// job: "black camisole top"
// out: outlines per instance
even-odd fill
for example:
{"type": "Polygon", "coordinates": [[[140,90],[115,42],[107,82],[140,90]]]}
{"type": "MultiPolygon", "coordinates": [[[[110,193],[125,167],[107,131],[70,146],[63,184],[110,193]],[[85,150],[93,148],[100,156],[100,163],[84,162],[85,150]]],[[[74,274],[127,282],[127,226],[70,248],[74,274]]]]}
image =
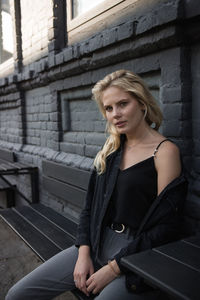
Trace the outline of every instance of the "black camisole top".
{"type": "Polygon", "coordinates": [[[164,139],[157,147],[154,152],[152,156],[128,168],[123,170],[119,170],[117,181],[112,195],[108,211],[107,219],[109,223],[122,223],[127,226],[133,229],[137,229],[146,213],[157,195],[157,173],[154,162],[154,157],[164,139]]]}

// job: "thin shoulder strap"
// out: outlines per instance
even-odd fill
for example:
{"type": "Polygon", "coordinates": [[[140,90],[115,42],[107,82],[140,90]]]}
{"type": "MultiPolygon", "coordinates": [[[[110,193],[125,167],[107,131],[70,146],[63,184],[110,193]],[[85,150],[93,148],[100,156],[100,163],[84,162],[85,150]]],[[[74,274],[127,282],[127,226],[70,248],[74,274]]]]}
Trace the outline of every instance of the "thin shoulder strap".
{"type": "Polygon", "coordinates": [[[158,153],[158,150],[162,143],[166,141],[171,141],[168,139],[164,139],[164,140],[160,142],[154,151],[153,155],[155,158],[157,151],[158,153]]]}

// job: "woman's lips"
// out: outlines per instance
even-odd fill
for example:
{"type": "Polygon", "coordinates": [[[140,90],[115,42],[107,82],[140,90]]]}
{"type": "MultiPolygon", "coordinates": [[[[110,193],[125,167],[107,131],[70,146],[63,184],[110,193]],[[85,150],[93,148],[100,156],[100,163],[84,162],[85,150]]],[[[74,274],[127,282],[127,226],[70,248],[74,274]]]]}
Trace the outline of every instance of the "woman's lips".
{"type": "Polygon", "coordinates": [[[118,122],[114,125],[117,127],[122,127],[127,123],[124,121],[120,121],[122,122],[118,122]]]}

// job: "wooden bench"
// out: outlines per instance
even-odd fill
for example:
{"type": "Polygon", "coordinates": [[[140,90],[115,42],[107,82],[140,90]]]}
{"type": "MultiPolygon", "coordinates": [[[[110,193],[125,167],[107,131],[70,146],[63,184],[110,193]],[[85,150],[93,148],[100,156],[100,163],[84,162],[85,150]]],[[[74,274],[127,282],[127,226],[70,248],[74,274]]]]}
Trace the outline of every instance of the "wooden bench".
{"type": "Polygon", "coordinates": [[[17,193],[24,199],[29,203],[33,202],[34,203],[39,201],[38,178],[38,169],[37,167],[24,164],[20,163],[16,161],[16,157],[14,152],[6,149],[0,149],[0,183],[1,191],[5,190],[6,194],[6,201],[4,201],[4,207],[9,207],[14,204],[14,197],[15,193],[17,193]],[[14,185],[8,180],[8,176],[13,175],[23,175],[25,174],[29,174],[31,178],[31,189],[32,195],[31,200],[29,199],[22,193],[18,190],[16,185],[14,185]]]}
{"type": "Polygon", "coordinates": [[[199,300],[200,296],[200,234],[190,237],[149,250],[132,255],[122,259],[122,264],[131,271],[141,276],[149,284],[162,290],[173,297],[171,299],[194,300],[199,300]]]}

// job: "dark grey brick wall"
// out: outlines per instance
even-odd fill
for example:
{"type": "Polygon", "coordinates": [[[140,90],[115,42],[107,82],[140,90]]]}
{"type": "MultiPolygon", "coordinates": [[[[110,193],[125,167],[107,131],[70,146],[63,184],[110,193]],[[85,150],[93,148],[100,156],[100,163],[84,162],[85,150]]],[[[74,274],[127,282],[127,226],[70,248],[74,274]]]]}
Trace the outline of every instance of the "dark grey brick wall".
{"type": "Polygon", "coordinates": [[[1,98],[0,107],[0,140],[5,141],[11,143],[22,143],[23,141],[22,115],[23,114],[22,103],[21,94],[19,93],[11,93],[6,95],[1,98]]]}
{"type": "Polygon", "coordinates": [[[22,63],[27,64],[43,56],[46,56],[48,51],[48,42],[51,37],[49,33],[48,35],[48,30],[52,29],[51,21],[52,13],[52,5],[53,5],[52,1],[45,0],[43,1],[38,0],[32,1],[21,0],[21,20],[22,42],[22,53],[24,61],[22,63]]]}
{"type": "Polygon", "coordinates": [[[50,92],[48,85],[47,87],[43,87],[34,89],[26,92],[25,94],[26,100],[26,123],[27,141],[26,139],[27,144],[32,145],[43,147],[47,147],[52,148],[52,141],[58,141],[58,124],[57,107],[54,103],[54,100],[50,92]]]}
{"type": "MultiPolygon", "coordinates": [[[[17,33],[15,52],[15,72],[7,76],[0,76],[0,146],[16,151],[19,160],[37,165],[40,170],[40,183],[41,201],[61,211],[67,211],[77,217],[78,209],[60,199],[56,199],[47,193],[43,188],[41,163],[43,158],[82,169],[91,170],[93,158],[105,140],[104,128],[105,123],[91,99],[91,87],[100,79],[108,73],[120,68],[130,69],[142,76],[147,82],[160,105],[164,114],[164,120],[161,130],[163,134],[176,141],[180,147],[185,165],[190,174],[192,184],[190,190],[191,207],[194,211],[198,208],[197,200],[200,193],[199,175],[200,171],[199,146],[199,84],[199,46],[200,28],[199,19],[200,11],[195,7],[194,0],[187,1],[171,0],[162,1],[154,0],[150,1],[144,0],[137,1],[123,17],[112,21],[112,25],[108,26],[84,40],[67,46],[67,41],[64,15],[65,1],[40,1],[22,0],[19,5],[12,6],[12,13],[15,20],[15,29],[17,33]],[[21,23],[19,19],[21,13],[21,23]]],[[[26,189],[23,185],[24,193],[29,193],[29,182],[26,189]]],[[[22,187],[23,179],[17,178],[18,184],[22,187]]]]}

